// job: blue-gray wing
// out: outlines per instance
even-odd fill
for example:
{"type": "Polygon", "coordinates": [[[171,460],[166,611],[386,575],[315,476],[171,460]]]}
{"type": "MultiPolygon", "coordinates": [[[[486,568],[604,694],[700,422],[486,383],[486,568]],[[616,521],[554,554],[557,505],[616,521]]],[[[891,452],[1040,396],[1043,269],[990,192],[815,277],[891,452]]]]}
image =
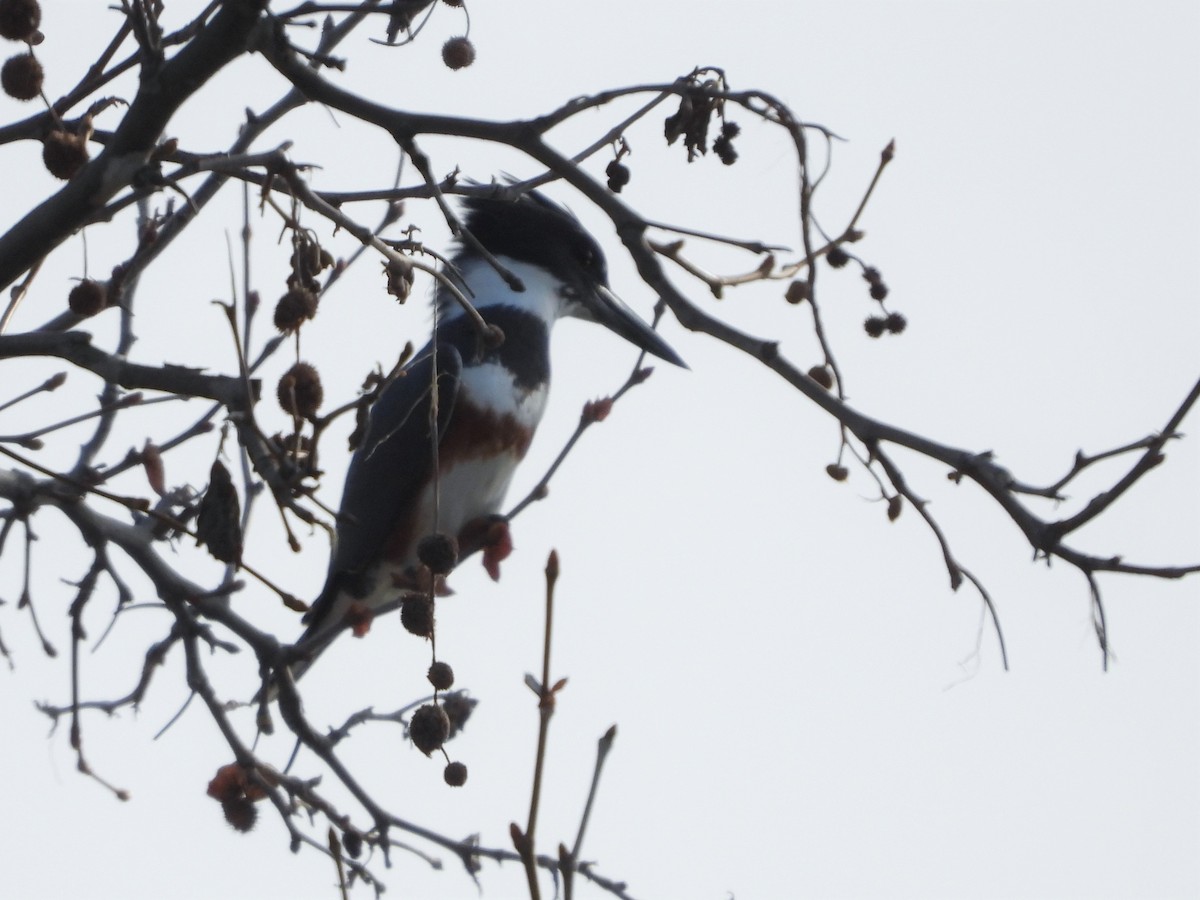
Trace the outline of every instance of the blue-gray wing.
{"type": "MultiPolygon", "coordinates": [[[[372,407],[366,436],[354,455],[347,473],[338,520],[336,542],[324,590],[303,620],[310,625],[309,634],[318,629],[344,588],[354,593],[354,582],[379,560],[395,530],[407,526],[420,493],[430,480],[433,463],[430,411],[435,357],[430,346],[386,389],[372,407]]],[[[450,344],[438,343],[436,357],[438,396],[437,434],[439,442],[452,416],[462,365],[460,353],[450,344]]]]}

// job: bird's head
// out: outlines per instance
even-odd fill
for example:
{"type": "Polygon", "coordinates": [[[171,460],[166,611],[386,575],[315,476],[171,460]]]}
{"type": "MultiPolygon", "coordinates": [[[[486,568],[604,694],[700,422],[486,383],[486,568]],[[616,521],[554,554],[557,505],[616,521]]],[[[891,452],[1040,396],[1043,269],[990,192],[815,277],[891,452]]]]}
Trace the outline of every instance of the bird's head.
{"type": "MultiPolygon", "coordinates": [[[[521,279],[526,290],[518,293],[505,288],[502,297],[479,297],[482,305],[499,302],[528,307],[549,319],[568,315],[600,323],[641,349],[674,364],[686,367],[682,360],[660,335],[628,308],[609,288],[606,261],[600,246],[571,213],[534,191],[514,201],[474,196],[463,201],[466,227],[481,245],[521,279]]],[[[471,272],[489,281],[499,278],[468,244],[462,243],[453,261],[463,272],[471,272]]]]}

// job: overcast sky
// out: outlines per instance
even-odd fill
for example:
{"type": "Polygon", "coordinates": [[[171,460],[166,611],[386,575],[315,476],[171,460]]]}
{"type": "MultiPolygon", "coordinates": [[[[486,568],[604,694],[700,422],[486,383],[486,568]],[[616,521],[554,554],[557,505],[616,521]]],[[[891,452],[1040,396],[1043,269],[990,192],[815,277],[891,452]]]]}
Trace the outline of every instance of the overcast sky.
{"type": "MultiPolygon", "coordinates": [[[[444,833],[508,847],[508,823],[525,819],[536,732],[535,700],[521,679],[540,668],[542,569],[552,547],[563,560],[553,668],[570,679],[552,725],[539,847],[573,841],[599,735],[619,725],[583,853],[637,898],[1180,898],[1200,895],[1200,582],[1101,577],[1115,661],[1103,673],[1084,578],[1064,565],[1035,565],[1019,533],[977,489],[950,484],[942,467],[898,452],[913,490],[928,499],[958,558],[987,585],[1001,618],[1012,664],[1006,674],[976,593],[951,590],[936,542],[911,509],[890,524],[867,476],[836,485],[823,473],[839,446],[836,424],[763,368],[670,322],[663,329],[692,371],[661,367],[582,442],[541,502],[513,524],[517,550],[494,586],[471,560],[454,578],[457,596],[439,606],[438,651],[482,703],[450,754],[470,766],[469,785],[453,792],[394,727],[363,731],[347,752],[386,807],[444,833]]],[[[395,50],[354,40],[345,82],[398,107],[498,118],[530,116],[606,86],[666,82],[700,64],[724,66],[734,88],[764,88],[842,137],[816,211],[830,231],[845,225],[890,138],[898,150],[864,218],[859,254],[882,271],[909,331],[873,342],[859,324],[873,310],[857,273],[822,269],[823,303],[851,402],[863,411],[957,447],[991,452],[1025,482],[1053,483],[1075,457],[1141,438],[1164,424],[1197,378],[1200,114],[1200,6],[1181,3],[835,2],[645,4],[470,3],[477,63],[452,74],[437,61],[441,41],[463,29],[460,12],[442,7],[417,45],[395,50]]],[[[141,714],[85,720],[86,752],[95,769],[133,794],[125,805],[76,773],[65,729],[51,736],[31,701],[69,699],[66,663],[44,659],[13,601],[20,590],[20,553],[0,558],[0,628],[17,664],[3,679],[5,888],[11,897],[333,898],[332,866],[311,851],[293,856],[271,811],[249,837],[231,831],[204,786],[230,755],[198,706],[155,743],[152,738],[184,700],[180,659],[171,657],[141,714]]],[[[662,146],[660,115],[633,132],[628,202],[652,219],[796,247],[793,160],[769,130],[741,113],[740,161],[731,169],[662,146]]],[[[233,370],[232,349],[210,299],[228,296],[227,234],[237,239],[237,202],[205,221],[140,286],[138,358],[233,370]]],[[[1167,463],[1074,541],[1080,549],[1150,564],[1196,563],[1200,555],[1200,451],[1191,437],[1170,447],[1167,463]]],[[[329,396],[350,397],[370,362],[391,363],[404,340],[424,340],[428,309],[418,300],[398,309],[369,264],[325,300],[303,354],[321,366],[329,396]]],[[[334,725],[364,705],[390,710],[421,694],[428,650],[389,619],[362,641],[341,640],[304,681],[306,706],[317,725],[334,725]]],[[[532,486],[569,434],[583,402],[619,386],[635,354],[609,333],[570,321],[556,331],[552,404],[513,493],[532,486]]],[[[296,141],[293,158],[323,165],[312,178],[324,190],[390,185],[396,159],[388,140],[317,109],[262,142],[296,141]]],[[[217,150],[231,143],[243,108],[264,109],[286,86],[257,58],[218,78],[170,129],[190,151],[217,150]]],[[[57,2],[45,8],[47,94],[57,96],[73,85],[116,25],[101,3],[57,2]]],[[[804,368],[820,361],[804,310],[785,305],[777,288],[731,293],[719,303],[677,272],[695,302],[782,346],[804,368]]],[[[44,513],[34,554],[39,614],[65,651],[70,589],[89,559],[44,513]]],[[[83,664],[93,695],[127,691],[164,616],[138,612],[83,664]]],[[[265,506],[255,564],[300,596],[316,596],[328,552],[320,531],[294,556],[270,529],[265,506]]],[[[399,853],[381,874],[392,897],[475,897],[452,857],[442,873],[399,853]]],[[[56,312],[82,262],[77,243],[52,256],[12,330],[32,329],[56,312]]],[[[31,145],[7,145],[4,227],[53,189],[31,145]]],[[[603,219],[565,189],[550,192],[578,212],[609,252],[614,288],[645,316],[653,303],[603,219]]],[[[516,156],[455,142],[427,142],[437,172],[536,174],[516,156]]],[[[256,225],[258,286],[266,298],[281,290],[285,262],[270,218],[256,225]]],[[[252,585],[236,602],[286,637],[299,627],[268,593],[252,585]]],[[[127,251],[122,231],[90,229],[88,259],[102,273],[127,251]]],[[[525,896],[521,871],[487,865],[481,879],[487,898],[525,896]]],[[[596,114],[563,131],[561,149],[574,153],[618,119],[596,114]]],[[[131,420],[128,445],[170,436],[163,406],[131,420]]],[[[168,466],[168,477],[204,479],[216,439],[168,466]]],[[[1077,485],[1065,513],[1120,476],[1120,462],[1077,485]]],[[[331,435],[323,500],[336,505],[344,462],[331,435]]],[[[445,238],[433,209],[410,203],[409,214],[432,246],[445,238]]],[[[184,544],[179,565],[210,584],[219,570],[184,544]]],[[[4,397],[46,376],[7,365],[4,397]]],[[[223,673],[231,697],[254,677],[249,659],[223,673]]],[[[755,263],[723,253],[712,259],[737,272],[755,263]]],[[[27,110],[0,96],[4,122],[27,110]]],[[[83,405],[96,386],[72,375],[83,405]]]]}

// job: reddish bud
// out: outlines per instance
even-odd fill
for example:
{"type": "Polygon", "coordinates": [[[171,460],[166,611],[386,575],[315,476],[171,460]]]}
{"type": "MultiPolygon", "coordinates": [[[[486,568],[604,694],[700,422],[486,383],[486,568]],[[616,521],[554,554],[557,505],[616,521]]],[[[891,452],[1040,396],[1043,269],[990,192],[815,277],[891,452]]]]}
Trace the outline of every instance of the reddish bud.
{"type": "Polygon", "coordinates": [[[604,421],[610,413],[614,402],[611,398],[603,398],[593,401],[586,401],[582,414],[583,423],[590,424],[604,421]]]}
{"type": "Polygon", "coordinates": [[[147,439],[141,454],[141,461],[149,483],[152,489],[160,496],[165,495],[165,471],[160,451],[156,445],[147,439]]]}

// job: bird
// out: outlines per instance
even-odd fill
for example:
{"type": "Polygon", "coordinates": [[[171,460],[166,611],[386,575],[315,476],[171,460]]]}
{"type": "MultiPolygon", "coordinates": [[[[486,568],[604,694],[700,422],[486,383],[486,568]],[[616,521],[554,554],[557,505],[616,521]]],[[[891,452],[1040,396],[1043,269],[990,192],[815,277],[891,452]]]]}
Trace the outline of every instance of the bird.
{"type": "Polygon", "coordinates": [[[338,517],[333,550],[324,587],[302,621],[308,626],[294,646],[291,676],[298,679],[352,617],[368,616],[419,582],[418,544],[435,532],[455,538],[465,551],[477,549],[491,537],[500,543],[492,563],[511,550],[500,509],[517,466],[525,456],[546,405],[550,380],[550,334],[556,321],[568,315],[601,324],[641,350],[686,369],[686,364],[659,334],[631,310],[609,288],[606,259],[600,245],[573,214],[537,191],[512,199],[481,195],[462,200],[463,224],[478,245],[460,238],[447,269],[490,327],[485,334],[445,285],[436,290],[435,332],[428,344],[386,388],[371,407],[365,435],[349,463],[338,517]],[[513,286],[477,248],[482,247],[507,271],[518,278],[523,291],[513,286]],[[500,522],[499,539],[489,526],[500,522]]]}

